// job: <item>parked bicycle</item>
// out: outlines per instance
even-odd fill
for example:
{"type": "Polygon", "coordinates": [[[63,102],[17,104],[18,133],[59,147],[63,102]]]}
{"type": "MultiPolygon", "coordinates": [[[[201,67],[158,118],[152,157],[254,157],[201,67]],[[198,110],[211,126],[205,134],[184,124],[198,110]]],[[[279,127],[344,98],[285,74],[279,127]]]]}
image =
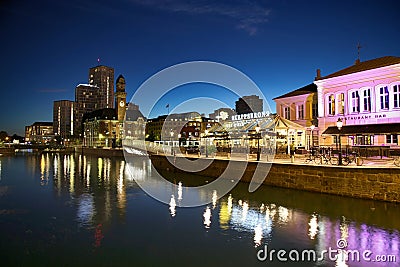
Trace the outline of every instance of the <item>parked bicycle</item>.
{"type": "Polygon", "coordinates": [[[362,166],[364,162],[362,157],[360,157],[359,153],[355,152],[352,152],[352,153],[345,155],[342,158],[342,164],[346,166],[353,162],[357,165],[360,166],[362,166]]]}
{"type": "Polygon", "coordinates": [[[316,155],[315,157],[314,153],[310,152],[312,153],[308,153],[307,157],[306,157],[304,162],[306,163],[315,162],[316,155]]]}

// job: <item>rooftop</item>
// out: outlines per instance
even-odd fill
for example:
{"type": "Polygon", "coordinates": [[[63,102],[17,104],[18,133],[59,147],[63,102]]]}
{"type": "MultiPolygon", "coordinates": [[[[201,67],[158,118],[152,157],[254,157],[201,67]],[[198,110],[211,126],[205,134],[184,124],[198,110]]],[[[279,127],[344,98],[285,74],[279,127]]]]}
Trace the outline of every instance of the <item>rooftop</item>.
{"type": "Polygon", "coordinates": [[[273,100],[283,98],[290,97],[307,94],[317,92],[317,87],[314,83],[310,84],[295,90],[280,96],[273,98],[273,100]]]}
{"type": "Polygon", "coordinates": [[[382,57],[374,59],[361,62],[357,60],[355,64],[351,66],[333,73],[322,77],[316,77],[315,81],[316,80],[321,80],[345,75],[359,72],[378,68],[392,65],[400,63],[400,57],[388,56],[384,56],[386,57],[382,57]]]}

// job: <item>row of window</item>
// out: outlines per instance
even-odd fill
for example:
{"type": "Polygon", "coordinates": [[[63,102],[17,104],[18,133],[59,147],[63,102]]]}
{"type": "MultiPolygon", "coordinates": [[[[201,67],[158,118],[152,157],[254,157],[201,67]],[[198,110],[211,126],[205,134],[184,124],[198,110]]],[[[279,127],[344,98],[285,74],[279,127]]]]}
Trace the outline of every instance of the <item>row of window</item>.
{"type": "MultiPolygon", "coordinates": [[[[298,104],[296,107],[296,120],[301,120],[305,119],[305,111],[304,104],[298,104]]],[[[291,109],[289,106],[285,106],[287,107],[284,107],[284,111],[283,114],[284,118],[290,120],[291,118],[291,109]]],[[[313,103],[312,106],[312,118],[317,118],[318,110],[318,105],[315,103],[313,103]]]]}
{"type": "MultiPolygon", "coordinates": [[[[382,85],[375,88],[375,91],[370,87],[362,88],[353,90],[349,90],[347,97],[348,97],[348,108],[347,113],[355,113],[377,111],[383,111],[391,109],[400,109],[400,82],[389,86],[387,85],[382,85]]],[[[328,115],[345,114],[346,99],[346,95],[342,92],[338,93],[332,94],[327,95],[327,104],[326,106],[328,115]]]]}
{"type": "MultiPolygon", "coordinates": [[[[360,136],[349,136],[348,139],[349,143],[354,146],[355,145],[374,145],[374,135],[364,135],[360,136]]],[[[400,144],[398,142],[398,135],[396,134],[389,134],[385,136],[386,138],[386,144],[396,145],[400,144]]],[[[338,143],[338,136],[333,136],[334,140],[333,141],[334,145],[338,143]]]]}

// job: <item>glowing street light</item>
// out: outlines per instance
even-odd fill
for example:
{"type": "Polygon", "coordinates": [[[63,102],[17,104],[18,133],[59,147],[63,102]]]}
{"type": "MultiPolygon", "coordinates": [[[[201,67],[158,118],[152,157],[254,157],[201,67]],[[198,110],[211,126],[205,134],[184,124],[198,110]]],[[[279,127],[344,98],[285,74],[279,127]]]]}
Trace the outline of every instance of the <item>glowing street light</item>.
{"type": "Polygon", "coordinates": [[[206,158],[208,157],[208,140],[207,136],[209,132],[206,128],[205,133],[206,142],[205,146],[206,158]]]}
{"type": "Polygon", "coordinates": [[[260,161],[260,151],[259,142],[260,138],[259,134],[260,130],[260,125],[259,127],[258,122],[255,128],[257,135],[257,161],[260,161]]]}
{"type": "Polygon", "coordinates": [[[172,138],[174,134],[173,130],[171,128],[170,133],[170,137],[171,151],[171,155],[173,155],[173,147],[172,138]]]}
{"type": "Polygon", "coordinates": [[[341,141],[341,137],[340,132],[343,126],[343,122],[341,118],[338,118],[337,123],[336,121],[336,125],[339,131],[338,139],[339,145],[339,154],[338,165],[343,165],[342,160],[342,156],[341,141]]]}
{"type": "Polygon", "coordinates": [[[311,146],[312,148],[314,144],[313,141],[313,131],[315,127],[315,125],[311,125],[310,127],[311,131],[311,137],[310,138],[311,142],[311,146]]]}

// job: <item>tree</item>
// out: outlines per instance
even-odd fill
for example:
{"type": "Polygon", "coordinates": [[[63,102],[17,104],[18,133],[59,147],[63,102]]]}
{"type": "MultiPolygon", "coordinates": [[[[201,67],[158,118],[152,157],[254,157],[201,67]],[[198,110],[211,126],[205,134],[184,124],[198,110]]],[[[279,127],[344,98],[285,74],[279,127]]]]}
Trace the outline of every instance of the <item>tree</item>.
{"type": "Polygon", "coordinates": [[[0,131],[0,139],[1,141],[5,141],[6,139],[7,136],[8,138],[8,133],[5,131],[0,131]]]}

